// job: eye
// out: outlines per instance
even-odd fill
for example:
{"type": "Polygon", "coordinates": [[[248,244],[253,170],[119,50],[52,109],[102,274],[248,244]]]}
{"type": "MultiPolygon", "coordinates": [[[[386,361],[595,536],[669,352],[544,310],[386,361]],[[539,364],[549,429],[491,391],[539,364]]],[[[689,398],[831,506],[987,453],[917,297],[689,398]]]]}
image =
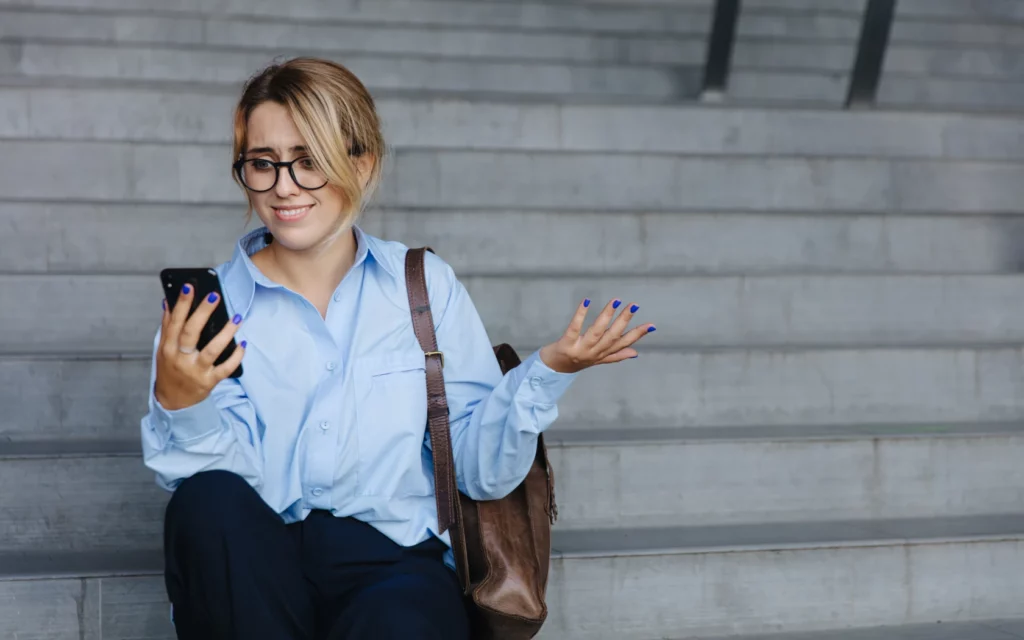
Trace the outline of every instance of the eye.
{"type": "Polygon", "coordinates": [[[308,157],[304,157],[299,159],[297,163],[301,169],[308,170],[316,170],[316,163],[312,158],[308,157]]]}
{"type": "Polygon", "coordinates": [[[251,163],[252,168],[259,171],[267,171],[271,169],[273,165],[269,160],[263,159],[253,159],[251,163]]]}

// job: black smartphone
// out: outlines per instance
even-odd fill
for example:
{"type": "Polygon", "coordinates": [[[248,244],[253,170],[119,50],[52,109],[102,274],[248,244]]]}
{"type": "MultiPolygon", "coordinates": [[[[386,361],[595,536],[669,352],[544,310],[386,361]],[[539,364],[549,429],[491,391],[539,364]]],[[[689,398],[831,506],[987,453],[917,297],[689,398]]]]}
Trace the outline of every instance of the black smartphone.
{"type": "MultiPolygon", "coordinates": [[[[168,268],[161,271],[160,276],[165,297],[169,309],[173,310],[183,286],[187,284],[195,289],[192,301],[192,306],[187,315],[191,316],[199,305],[211,293],[216,292],[221,300],[214,309],[209,319],[203,328],[196,348],[201,350],[228,324],[229,319],[218,275],[214,269],[202,268],[168,268]]],[[[214,363],[218,365],[227,360],[238,346],[234,338],[214,363]]],[[[242,367],[241,363],[229,377],[236,378],[242,376],[242,367]]]]}

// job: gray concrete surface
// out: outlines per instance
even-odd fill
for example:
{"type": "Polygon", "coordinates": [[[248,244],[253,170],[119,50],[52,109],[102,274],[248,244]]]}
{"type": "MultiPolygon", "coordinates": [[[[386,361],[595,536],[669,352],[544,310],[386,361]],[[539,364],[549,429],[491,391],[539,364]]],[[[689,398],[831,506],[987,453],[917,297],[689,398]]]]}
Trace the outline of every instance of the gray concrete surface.
{"type": "MultiPolygon", "coordinates": [[[[579,378],[561,402],[559,429],[582,429],[634,427],[757,427],[867,424],[1000,422],[1024,420],[1024,355],[1018,347],[968,348],[937,349],[737,349],[702,353],[644,350],[640,358],[613,368],[601,367],[579,378]]],[[[0,405],[8,407],[0,420],[0,437],[16,440],[74,437],[116,438],[132,436],[137,419],[145,412],[145,383],[149,369],[148,357],[99,359],[83,355],[79,359],[5,356],[0,359],[0,405]]]]}
{"type": "MultiPolygon", "coordinates": [[[[924,213],[1003,213],[1017,211],[1024,192],[1016,166],[1007,163],[869,159],[836,159],[737,157],[724,158],[631,154],[626,155],[437,150],[397,150],[375,202],[391,207],[501,208],[641,211],[645,210],[924,213]]],[[[0,160],[0,191],[17,200],[215,203],[242,203],[241,189],[225,178],[227,158],[220,146],[69,142],[5,141],[6,154],[0,160]]]]}
{"type": "MultiPolygon", "coordinates": [[[[973,114],[931,114],[888,112],[844,112],[832,110],[754,109],[741,107],[576,105],[488,100],[383,98],[378,103],[389,144],[399,149],[453,149],[663,153],[711,155],[849,156],[980,160],[1024,160],[1024,124],[1012,116],[973,114]]],[[[235,96],[173,90],[28,87],[0,87],[0,138],[229,144],[230,116],[235,96]]]]}
{"type": "MultiPolygon", "coordinates": [[[[523,345],[544,345],[559,338],[579,304],[587,297],[595,302],[589,322],[613,299],[640,307],[631,326],[652,322],[659,328],[642,343],[652,348],[780,347],[801,346],[866,347],[1024,342],[1024,329],[1016,320],[1024,315],[1024,276],[872,276],[645,276],[625,278],[605,277],[513,277],[498,275],[461,278],[494,341],[523,345]]],[[[0,352],[144,351],[151,347],[154,328],[159,324],[162,290],[155,275],[0,275],[0,352]]]]}

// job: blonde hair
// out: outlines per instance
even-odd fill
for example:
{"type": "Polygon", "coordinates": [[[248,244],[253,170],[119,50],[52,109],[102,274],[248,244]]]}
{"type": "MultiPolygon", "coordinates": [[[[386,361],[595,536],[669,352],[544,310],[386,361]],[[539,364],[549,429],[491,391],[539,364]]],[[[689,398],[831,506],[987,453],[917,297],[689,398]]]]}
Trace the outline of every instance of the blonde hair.
{"type": "MultiPolygon", "coordinates": [[[[350,222],[356,218],[379,184],[386,152],[380,121],[373,98],[360,80],[344,66],[328,60],[309,57],[300,57],[267,67],[247,81],[234,115],[233,160],[242,158],[247,146],[248,119],[255,108],[266,102],[274,102],[286,108],[304,139],[310,155],[325,174],[329,184],[340,190],[349,206],[350,222]],[[374,161],[367,187],[362,187],[355,159],[367,155],[374,161]]],[[[233,174],[234,180],[245,190],[237,175],[233,174]]]]}

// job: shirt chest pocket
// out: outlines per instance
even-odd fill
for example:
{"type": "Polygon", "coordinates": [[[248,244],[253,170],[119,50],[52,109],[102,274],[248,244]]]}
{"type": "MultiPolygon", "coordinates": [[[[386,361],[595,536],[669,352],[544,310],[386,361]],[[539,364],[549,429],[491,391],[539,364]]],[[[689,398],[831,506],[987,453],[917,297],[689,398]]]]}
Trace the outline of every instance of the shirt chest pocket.
{"type": "Polygon", "coordinates": [[[427,411],[425,367],[423,353],[397,353],[361,358],[353,363],[358,443],[358,476],[359,492],[363,495],[395,497],[432,495],[432,462],[424,445],[427,411]]]}

